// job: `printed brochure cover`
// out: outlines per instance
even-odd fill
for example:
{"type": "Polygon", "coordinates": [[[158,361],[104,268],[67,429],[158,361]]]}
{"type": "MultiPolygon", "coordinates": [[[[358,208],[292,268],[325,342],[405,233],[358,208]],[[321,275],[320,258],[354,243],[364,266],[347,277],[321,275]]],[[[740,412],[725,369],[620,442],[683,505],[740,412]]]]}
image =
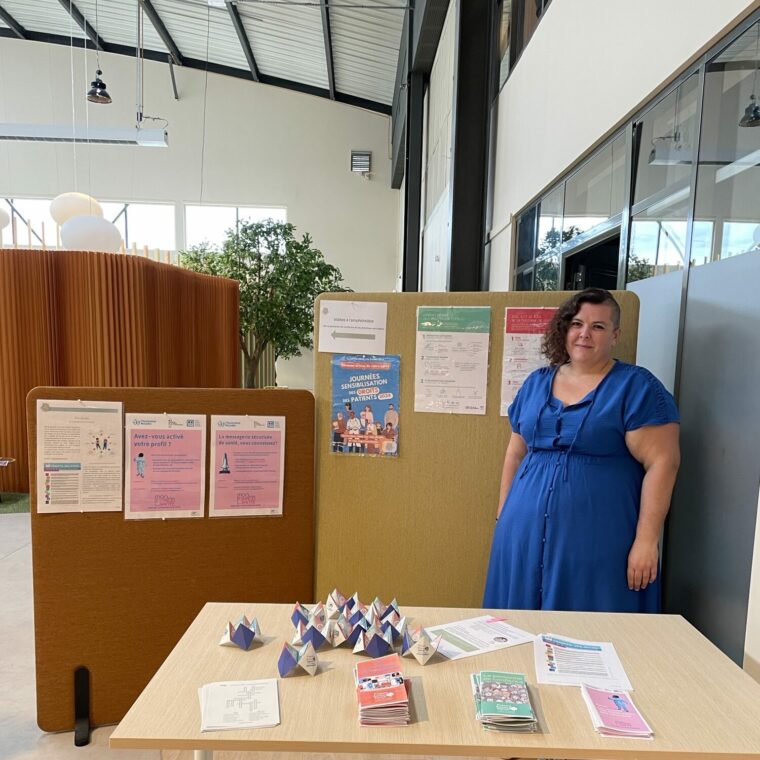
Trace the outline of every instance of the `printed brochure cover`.
{"type": "Polygon", "coordinates": [[[355,670],[357,686],[357,698],[361,708],[387,706],[407,702],[408,698],[401,668],[401,662],[398,654],[392,654],[384,657],[357,663],[355,670]]]}
{"type": "Polygon", "coordinates": [[[515,719],[533,720],[534,716],[531,706],[524,674],[490,671],[481,671],[479,681],[480,712],[483,717],[494,716],[508,716],[515,719]]]}

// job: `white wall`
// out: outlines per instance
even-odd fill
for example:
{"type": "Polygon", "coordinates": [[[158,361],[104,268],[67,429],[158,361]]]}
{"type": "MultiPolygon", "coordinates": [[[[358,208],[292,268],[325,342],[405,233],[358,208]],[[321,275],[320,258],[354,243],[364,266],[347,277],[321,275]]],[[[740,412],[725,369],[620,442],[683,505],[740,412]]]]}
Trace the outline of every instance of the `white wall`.
{"type": "Polygon", "coordinates": [[[499,95],[492,236],[500,255],[492,256],[490,285],[491,291],[509,288],[510,261],[502,252],[510,250],[511,216],[544,189],[621,120],[641,105],[696,53],[730,28],[751,8],[760,5],[756,0],[668,0],[641,0],[635,3],[586,0],[582,4],[565,1],[552,3],[499,95]]]}
{"type": "MultiPolygon", "coordinates": [[[[146,61],[144,113],[169,119],[169,149],[0,142],[0,196],[44,197],[75,189],[92,194],[100,200],[163,201],[287,207],[288,218],[301,232],[309,232],[328,260],[341,268],[348,285],[356,291],[389,291],[395,287],[397,263],[398,191],[390,188],[390,117],[307,95],[201,71],[175,68],[180,99],[173,100],[168,65],[146,61]],[[350,149],[372,149],[373,176],[367,181],[349,171],[350,149]]],[[[69,47],[0,38],[0,122],[72,123],[72,65],[75,122],[92,126],[134,126],[135,116],[135,64],[129,57],[101,54],[102,75],[115,102],[109,106],[88,104],[84,96],[96,68],[94,52],[70,51],[69,47]]]]}

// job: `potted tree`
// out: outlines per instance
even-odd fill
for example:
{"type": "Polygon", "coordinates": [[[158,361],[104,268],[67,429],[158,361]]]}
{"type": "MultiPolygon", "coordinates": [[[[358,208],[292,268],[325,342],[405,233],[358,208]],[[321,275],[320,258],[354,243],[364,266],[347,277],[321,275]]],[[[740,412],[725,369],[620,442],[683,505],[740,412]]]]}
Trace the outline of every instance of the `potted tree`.
{"type": "Polygon", "coordinates": [[[228,230],[221,251],[205,244],[180,252],[181,265],[196,272],[236,279],[240,284],[240,344],[245,366],[245,387],[256,387],[264,350],[271,345],[276,358],[288,358],[301,355],[301,349],[313,347],[313,310],[315,298],[322,292],[343,292],[351,290],[343,286],[341,270],[327,262],[319,249],[313,247],[311,237],[306,233],[299,241],[293,225],[269,219],[264,221],[241,223],[238,228],[228,230]],[[253,350],[249,349],[248,335],[253,335],[253,350]]]}

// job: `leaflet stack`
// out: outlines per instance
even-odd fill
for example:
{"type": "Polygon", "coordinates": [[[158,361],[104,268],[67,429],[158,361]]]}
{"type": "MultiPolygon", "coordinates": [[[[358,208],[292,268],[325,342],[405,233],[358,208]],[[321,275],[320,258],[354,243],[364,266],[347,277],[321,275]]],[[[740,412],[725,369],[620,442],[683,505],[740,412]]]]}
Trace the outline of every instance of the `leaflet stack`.
{"type": "Polygon", "coordinates": [[[486,730],[530,733],[537,731],[537,720],[531,704],[525,676],[521,674],[493,671],[483,671],[471,675],[472,687],[476,710],[476,717],[486,730]]]}
{"type": "Polygon", "coordinates": [[[408,683],[403,677],[399,655],[394,653],[380,658],[358,662],[354,670],[357,699],[359,706],[359,721],[361,725],[369,726],[392,725],[406,725],[410,722],[408,688],[408,683]]]}

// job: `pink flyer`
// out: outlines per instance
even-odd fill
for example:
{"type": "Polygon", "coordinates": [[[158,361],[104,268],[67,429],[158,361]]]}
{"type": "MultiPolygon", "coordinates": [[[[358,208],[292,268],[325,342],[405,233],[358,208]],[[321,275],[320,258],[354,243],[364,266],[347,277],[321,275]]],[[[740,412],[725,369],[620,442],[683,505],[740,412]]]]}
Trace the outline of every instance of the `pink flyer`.
{"type": "Polygon", "coordinates": [[[209,516],[281,516],[283,509],[285,434],[285,417],[244,416],[221,416],[213,415],[211,419],[212,438],[209,516]]]}
{"type": "Polygon", "coordinates": [[[125,519],[175,518],[203,517],[204,507],[206,426],[204,415],[126,414],[125,418],[127,441],[125,455],[125,519]]]}

